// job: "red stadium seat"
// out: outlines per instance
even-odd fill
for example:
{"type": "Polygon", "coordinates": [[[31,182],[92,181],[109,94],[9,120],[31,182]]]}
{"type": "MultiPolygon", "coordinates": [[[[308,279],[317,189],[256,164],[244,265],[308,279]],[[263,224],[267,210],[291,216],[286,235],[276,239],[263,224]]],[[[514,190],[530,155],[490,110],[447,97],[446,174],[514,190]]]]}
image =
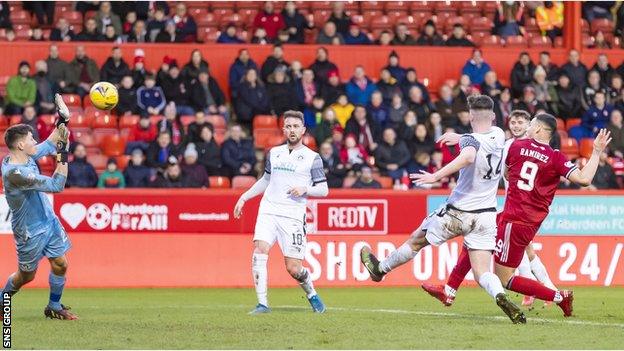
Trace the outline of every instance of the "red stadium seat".
{"type": "Polygon", "coordinates": [[[373,174],[373,179],[377,180],[381,185],[382,187],[382,189],[392,189],[393,187],[393,181],[391,177],[381,176],[377,174],[373,174]]]}
{"type": "Polygon", "coordinates": [[[484,16],[491,18],[493,18],[493,16],[497,11],[499,5],[500,7],[500,2],[496,1],[483,1],[482,4],[483,12],[484,16]]]}
{"type": "Polygon", "coordinates": [[[189,10],[191,15],[195,20],[198,27],[204,27],[208,26],[213,27],[218,27],[219,25],[218,18],[215,14],[211,13],[206,9],[200,9],[197,8],[189,10]]]}
{"type": "MultiPolygon", "coordinates": [[[[0,130],[4,130],[8,128],[9,124],[9,120],[7,117],[7,116],[0,115],[0,130]]],[[[0,139],[2,139],[2,142],[4,142],[4,138],[1,138],[0,139]]]]}
{"type": "Polygon", "coordinates": [[[78,129],[90,129],[93,122],[94,117],[92,115],[88,115],[83,113],[79,113],[77,114],[72,114],[71,125],[71,130],[78,129]]]}
{"type": "Polygon", "coordinates": [[[579,149],[577,141],[573,138],[569,138],[565,139],[561,139],[561,151],[570,159],[575,159],[579,157],[579,149]]]}
{"type": "Polygon", "coordinates": [[[532,48],[543,48],[545,49],[552,48],[552,44],[549,37],[542,37],[540,34],[539,36],[535,36],[529,39],[529,46],[532,48]]]}
{"type": "Polygon", "coordinates": [[[22,25],[15,25],[14,28],[15,35],[17,41],[25,41],[30,39],[32,32],[33,31],[29,28],[22,25]]]}
{"type": "Polygon", "coordinates": [[[140,117],[139,115],[124,115],[120,117],[119,122],[119,128],[122,129],[132,128],[139,123],[140,117]]]}
{"type": "Polygon", "coordinates": [[[478,17],[473,19],[470,25],[471,32],[479,31],[486,32],[490,33],[493,27],[493,23],[492,20],[486,17],[478,17]]]}
{"type": "Polygon", "coordinates": [[[83,132],[77,131],[79,132],[72,132],[74,136],[75,141],[78,142],[82,144],[89,150],[97,149],[99,154],[100,149],[92,133],[88,132],[83,132]]]}
{"type": "Polygon", "coordinates": [[[29,12],[24,10],[16,10],[10,12],[10,19],[13,24],[29,24],[31,21],[31,17],[29,12]]]}
{"type": "Polygon", "coordinates": [[[394,11],[402,11],[409,12],[410,10],[410,4],[413,2],[407,1],[387,1],[389,2],[385,2],[385,9],[387,12],[394,11]]]}
{"type": "Polygon", "coordinates": [[[209,115],[205,117],[205,120],[212,124],[216,131],[217,130],[225,130],[227,126],[224,117],[220,115],[209,115]]]}
{"type": "Polygon", "coordinates": [[[39,119],[43,121],[47,126],[51,126],[55,124],[56,120],[56,115],[52,114],[43,114],[39,116],[39,119]]]}
{"type": "Polygon", "coordinates": [[[125,150],[126,144],[126,140],[117,134],[113,134],[109,135],[105,135],[100,142],[99,145],[103,153],[107,156],[118,156],[123,155],[125,150]]]}
{"type": "Polygon", "coordinates": [[[317,148],[316,139],[312,136],[308,134],[305,134],[302,138],[302,143],[314,151],[317,151],[317,148]]]}
{"type": "Polygon", "coordinates": [[[594,138],[584,138],[580,140],[579,149],[579,153],[581,157],[588,158],[588,159],[592,156],[593,148],[594,138]]]}
{"type": "Polygon", "coordinates": [[[22,119],[22,116],[20,115],[13,115],[9,117],[10,121],[10,125],[13,125],[21,123],[22,119]]]}
{"type": "Polygon", "coordinates": [[[56,167],[56,161],[54,157],[52,156],[45,156],[36,161],[39,166],[42,174],[48,175],[52,174],[54,170],[56,167]]]}
{"type": "Polygon", "coordinates": [[[246,18],[241,14],[237,13],[233,13],[233,14],[221,17],[220,22],[221,24],[225,25],[229,23],[233,23],[234,24],[238,27],[243,27],[243,26],[246,22],[246,18]]]}
{"type": "Polygon", "coordinates": [[[209,3],[211,7],[211,9],[229,9],[234,10],[235,8],[235,2],[227,1],[210,1],[209,3]]]}
{"type": "Polygon", "coordinates": [[[361,12],[365,12],[373,10],[376,11],[383,11],[385,6],[384,2],[378,1],[362,1],[360,4],[361,12]]]}
{"type": "Polygon", "coordinates": [[[182,124],[185,129],[189,126],[188,125],[195,121],[195,116],[193,115],[184,115],[179,117],[182,124]]]}
{"type": "Polygon", "coordinates": [[[527,43],[526,39],[522,36],[510,36],[505,39],[505,47],[510,48],[525,48],[527,47],[527,43]]]}
{"type": "Polygon", "coordinates": [[[431,2],[425,1],[415,1],[413,2],[409,2],[412,15],[416,13],[422,13],[431,14],[433,9],[431,2]]]}
{"type": "Polygon", "coordinates": [[[160,115],[153,115],[149,117],[150,119],[150,124],[153,125],[157,125],[163,118],[164,120],[164,116],[160,115]]]}
{"type": "Polygon", "coordinates": [[[79,24],[81,25],[83,22],[83,17],[81,12],[77,11],[73,11],[69,10],[71,11],[65,11],[61,13],[61,18],[63,18],[67,20],[67,21],[70,25],[79,24]]]}
{"type": "Polygon", "coordinates": [[[98,174],[104,171],[106,168],[109,156],[99,154],[95,154],[93,155],[88,155],[87,157],[87,161],[92,164],[98,174]]]}
{"type": "Polygon", "coordinates": [[[265,149],[266,150],[270,149],[269,148],[283,144],[284,144],[285,140],[285,138],[282,134],[278,135],[275,135],[268,139],[267,146],[265,149]]]}
{"type": "Polygon", "coordinates": [[[276,136],[281,136],[282,134],[280,130],[275,128],[271,129],[262,129],[254,129],[253,134],[254,144],[256,148],[265,149],[274,146],[269,143],[271,139],[276,136]]]}
{"type": "Polygon", "coordinates": [[[457,13],[457,9],[455,4],[450,1],[435,1],[433,3],[436,15],[449,17],[450,16],[455,16],[457,13]]]}
{"type": "Polygon", "coordinates": [[[130,160],[130,155],[121,155],[116,157],[118,169],[123,172],[127,166],[130,160]]]}
{"type": "Polygon", "coordinates": [[[331,11],[332,7],[332,2],[330,1],[314,1],[310,2],[310,9],[314,11],[317,10],[324,10],[331,11]]]}
{"type": "Polygon", "coordinates": [[[229,178],[221,176],[209,176],[209,182],[210,188],[229,188],[231,187],[231,183],[229,178]]]}
{"type": "Polygon", "coordinates": [[[277,126],[277,117],[270,115],[256,115],[253,119],[253,128],[254,130],[259,129],[275,129],[277,126]]]}
{"type": "Polygon", "coordinates": [[[458,5],[459,14],[463,15],[467,13],[477,13],[480,15],[482,12],[482,3],[480,3],[476,1],[460,1],[459,0],[458,5]]]}
{"type": "Polygon", "coordinates": [[[104,114],[97,115],[94,119],[91,126],[94,129],[118,129],[118,124],[117,117],[110,115],[112,114],[106,113],[102,113],[104,114]]]}
{"type": "Polygon", "coordinates": [[[557,124],[557,130],[560,131],[564,131],[566,130],[565,126],[565,122],[564,120],[560,118],[556,118],[557,124]]]}
{"type": "Polygon", "coordinates": [[[68,107],[73,106],[78,106],[82,107],[82,101],[80,95],[76,94],[63,94],[62,96],[65,103],[68,107]]]}
{"type": "Polygon", "coordinates": [[[418,17],[413,16],[409,15],[411,16],[406,16],[400,17],[395,19],[395,23],[404,23],[412,33],[417,33],[420,27],[420,21],[418,17]]]}
{"type": "Polygon", "coordinates": [[[387,16],[384,15],[382,16],[372,18],[372,20],[370,24],[370,28],[371,30],[384,29],[392,29],[393,22],[391,22],[391,18],[387,16]]]}
{"type": "Polygon", "coordinates": [[[577,126],[581,124],[581,119],[579,118],[570,118],[566,120],[566,130],[569,132],[572,127],[577,126]]]}
{"type": "Polygon", "coordinates": [[[256,182],[256,178],[252,176],[244,176],[240,175],[238,176],[234,176],[232,179],[231,187],[234,189],[246,189],[250,187],[256,182]]]}
{"type": "MultiPolygon", "coordinates": [[[[262,3],[255,1],[239,1],[241,2],[236,2],[236,8],[239,10],[252,9],[257,11],[261,9],[262,7],[262,3]]],[[[298,1],[297,4],[297,8],[300,9],[305,5],[307,9],[307,3],[302,1],[298,1]]]]}
{"type": "Polygon", "coordinates": [[[613,21],[610,20],[605,18],[600,18],[602,19],[596,19],[592,20],[591,25],[590,23],[591,33],[595,34],[597,31],[601,31],[605,33],[612,33],[614,29],[614,26],[613,21]]]}

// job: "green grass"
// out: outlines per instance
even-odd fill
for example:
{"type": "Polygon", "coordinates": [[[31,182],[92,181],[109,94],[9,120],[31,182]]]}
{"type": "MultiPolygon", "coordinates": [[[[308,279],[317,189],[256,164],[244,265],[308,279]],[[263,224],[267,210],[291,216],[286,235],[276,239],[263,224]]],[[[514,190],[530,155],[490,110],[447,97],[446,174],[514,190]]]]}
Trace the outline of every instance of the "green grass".
{"type": "MultiPolygon", "coordinates": [[[[81,317],[81,321],[63,321],[44,319],[42,311],[47,301],[47,289],[26,289],[13,298],[13,348],[24,349],[181,349],[396,349],[433,348],[456,349],[470,348],[501,349],[611,349],[624,347],[624,288],[579,288],[575,290],[575,317],[564,320],[557,306],[544,308],[537,301],[535,309],[527,313],[528,325],[512,325],[483,290],[476,288],[465,288],[461,290],[454,306],[447,309],[418,288],[335,288],[318,290],[330,309],[323,315],[312,313],[300,289],[270,289],[269,296],[274,312],[268,315],[250,316],[246,314],[255,304],[255,295],[251,289],[67,289],[63,299],[81,317]]],[[[513,295],[518,303],[521,297],[513,295]]]]}

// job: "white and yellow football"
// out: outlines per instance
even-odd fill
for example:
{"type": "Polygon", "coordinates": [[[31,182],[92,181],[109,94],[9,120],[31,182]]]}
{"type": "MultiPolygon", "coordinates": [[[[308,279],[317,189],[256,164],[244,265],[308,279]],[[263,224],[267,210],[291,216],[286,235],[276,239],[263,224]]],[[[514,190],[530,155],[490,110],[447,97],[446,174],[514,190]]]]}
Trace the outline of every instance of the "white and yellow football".
{"type": "Polygon", "coordinates": [[[93,105],[97,108],[103,110],[111,110],[117,105],[119,98],[118,92],[116,87],[112,84],[108,82],[98,82],[93,85],[90,91],[90,98],[93,105]]]}

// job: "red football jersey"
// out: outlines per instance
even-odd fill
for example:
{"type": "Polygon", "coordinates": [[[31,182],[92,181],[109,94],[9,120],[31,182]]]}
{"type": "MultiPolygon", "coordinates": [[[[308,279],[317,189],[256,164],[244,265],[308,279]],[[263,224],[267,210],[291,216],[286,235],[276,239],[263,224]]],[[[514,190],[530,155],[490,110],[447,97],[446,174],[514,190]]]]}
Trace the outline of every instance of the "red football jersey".
{"type": "Polygon", "coordinates": [[[549,208],[559,184],[561,176],[568,177],[577,168],[575,164],[569,161],[565,155],[558,150],[552,149],[549,145],[540,143],[532,139],[518,139],[511,144],[505,163],[507,168],[507,177],[509,184],[506,197],[504,210],[502,214],[504,220],[539,226],[549,213],[549,208]]]}

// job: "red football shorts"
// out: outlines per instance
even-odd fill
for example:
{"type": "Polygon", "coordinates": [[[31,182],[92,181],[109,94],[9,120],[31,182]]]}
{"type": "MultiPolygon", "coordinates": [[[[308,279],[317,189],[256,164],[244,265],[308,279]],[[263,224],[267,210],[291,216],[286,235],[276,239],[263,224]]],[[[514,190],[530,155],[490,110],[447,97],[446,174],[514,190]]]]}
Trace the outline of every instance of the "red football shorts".
{"type": "Polygon", "coordinates": [[[499,218],[496,241],[496,249],[494,254],[495,258],[495,262],[504,266],[512,268],[517,268],[522,260],[526,247],[529,245],[537,233],[539,226],[535,226],[527,225],[505,221],[499,218]]]}

